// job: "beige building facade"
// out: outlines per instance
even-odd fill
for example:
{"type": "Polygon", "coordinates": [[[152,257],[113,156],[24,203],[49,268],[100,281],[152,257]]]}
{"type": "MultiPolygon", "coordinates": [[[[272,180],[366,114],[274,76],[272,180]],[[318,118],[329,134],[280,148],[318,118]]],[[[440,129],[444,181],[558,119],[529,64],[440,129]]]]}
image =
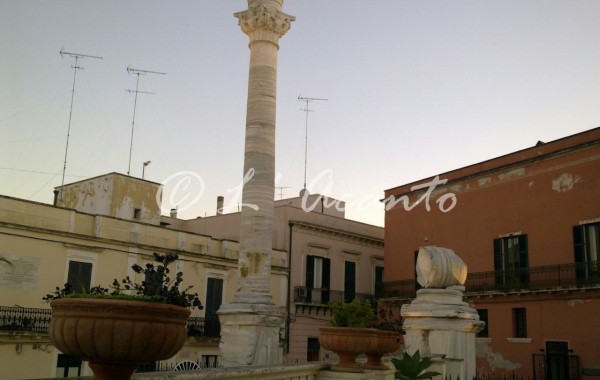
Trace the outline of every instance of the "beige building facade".
{"type": "MultiPolygon", "coordinates": [[[[332,354],[320,348],[318,341],[319,327],[329,323],[330,315],[329,302],[339,302],[356,297],[374,302],[375,284],[383,281],[383,228],[346,219],[344,202],[317,194],[275,201],[274,215],[273,250],[285,253],[289,264],[289,285],[274,296],[275,302],[287,304],[288,313],[281,344],[285,354],[285,362],[300,362],[325,359],[332,354]]],[[[240,212],[187,220],[162,216],[161,223],[171,228],[233,241],[239,241],[240,212]]]]}
{"type": "MultiPolygon", "coordinates": [[[[87,287],[96,285],[109,286],[115,278],[136,277],[130,266],[151,262],[153,253],[176,252],[179,256],[176,269],[184,272],[184,286],[193,285],[205,308],[193,311],[188,326],[187,345],[166,365],[190,360],[206,366],[214,366],[220,361],[218,309],[221,305],[233,299],[238,283],[239,233],[240,213],[220,214],[211,217],[185,220],[159,215],[160,184],[115,173],[105,175],[63,186],[56,195],[56,205],[43,204],[0,195],[0,364],[5,379],[62,377],[91,374],[86,364],[61,354],[49,341],[47,332],[50,316],[50,307],[41,298],[66,282],[81,281],[87,287]]],[[[331,355],[318,346],[318,328],[328,323],[330,316],[329,302],[338,302],[356,297],[374,300],[375,284],[383,280],[383,228],[345,219],[344,202],[317,195],[275,201],[270,288],[274,304],[285,308],[287,315],[280,328],[279,347],[286,362],[300,362],[324,359],[331,355]]]]}
{"type": "MultiPolygon", "coordinates": [[[[195,361],[201,365],[212,366],[218,362],[219,348],[218,321],[215,327],[213,320],[220,304],[232,299],[237,281],[239,243],[235,241],[161,227],[158,208],[150,205],[150,193],[158,191],[158,184],[113,173],[109,175],[65,186],[65,201],[75,208],[66,208],[0,196],[0,365],[3,379],[62,377],[91,374],[86,364],[61,354],[48,340],[49,304],[42,302],[42,297],[68,281],[75,280],[86,286],[109,286],[113,280],[135,275],[131,269],[132,264],[142,265],[152,261],[152,253],[176,252],[179,256],[175,269],[184,273],[184,286],[193,285],[205,308],[193,311],[188,326],[188,339],[185,346],[170,362],[175,363],[185,360],[195,361]],[[133,212],[137,208],[143,210],[138,221],[133,212]],[[76,199],[81,193],[88,197],[84,203],[76,199]],[[121,215],[118,209],[132,211],[121,215]],[[116,209],[105,204],[122,205],[116,209]],[[76,208],[81,208],[94,213],[82,212],[76,208]]],[[[287,251],[274,249],[270,282],[272,295],[280,306],[285,306],[289,265],[287,251]]]]}

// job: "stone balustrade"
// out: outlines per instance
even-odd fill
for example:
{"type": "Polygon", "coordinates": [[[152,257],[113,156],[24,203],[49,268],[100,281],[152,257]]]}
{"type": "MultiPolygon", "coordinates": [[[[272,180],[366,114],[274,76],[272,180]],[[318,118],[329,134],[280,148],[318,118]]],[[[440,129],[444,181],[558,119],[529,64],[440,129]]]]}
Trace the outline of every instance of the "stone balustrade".
{"type": "MultiPolygon", "coordinates": [[[[131,380],[187,380],[208,379],[231,380],[345,380],[393,380],[395,371],[391,370],[367,370],[363,373],[353,373],[333,372],[328,370],[330,364],[326,362],[313,362],[301,364],[289,364],[262,366],[252,366],[221,368],[217,368],[183,371],[167,371],[133,374],[131,380]]],[[[70,377],[71,380],[93,380],[93,377],[70,377]]]]}

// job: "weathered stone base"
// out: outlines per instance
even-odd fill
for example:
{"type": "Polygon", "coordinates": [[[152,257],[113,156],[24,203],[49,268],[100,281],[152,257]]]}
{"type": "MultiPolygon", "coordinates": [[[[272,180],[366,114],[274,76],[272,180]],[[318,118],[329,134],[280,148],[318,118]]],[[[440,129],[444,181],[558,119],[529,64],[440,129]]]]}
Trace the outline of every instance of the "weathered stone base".
{"type": "Polygon", "coordinates": [[[219,347],[221,352],[220,363],[222,367],[253,366],[264,365],[281,364],[283,360],[283,351],[280,345],[280,331],[283,327],[283,323],[287,314],[284,307],[273,305],[253,303],[229,303],[221,306],[218,312],[221,325],[221,339],[219,347]]]}
{"type": "MultiPolygon", "coordinates": [[[[475,375],[475,334],[483,328],[484,324],[479,318],[476,310],[462,300],[464,286],[451,286],[445,289],[422,289],[418,291],[416,299],[409,305],[402,305],[401,314],[404,319],[403,328],[406,332],[404,338],[406,349],[411,355],[419,349],[421,356],[440,356],[453,362],[441,365],[459,371],[460,379],[472,379],[475,375]]],[[[457,378],[455,373],[452,378],[457,378]]]]}
{"type": "Polygon", "coordinates": [[[371,371],[367,370],[366,372],[362,373],[335,372],[326,370],[322,371],[316,376],[316,380],[393,380],[395,377],[395,371],[390,369],[388,370],[379,370],[371,371]]]}

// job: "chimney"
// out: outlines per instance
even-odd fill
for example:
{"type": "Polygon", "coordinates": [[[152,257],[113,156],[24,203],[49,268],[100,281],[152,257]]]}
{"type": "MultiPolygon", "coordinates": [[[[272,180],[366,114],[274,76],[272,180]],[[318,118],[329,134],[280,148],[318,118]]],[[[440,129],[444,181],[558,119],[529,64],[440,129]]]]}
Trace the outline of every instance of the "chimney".
{"type": "Polygon", "coordinates": [[[57,206],[58,197],[59,193],[59,192],[60,191],[55,189],[54,191],[54,195],[53,206],[57,206]]]}
{"type": "Polygon", "coordinates": [[[177,218],[177,208],[172,208],[170,211],[170,217],[173,218],[177,218]]]}
{"type": "Polygon", "coordinates": [[[218,196],[217,199],[217,209],[216,214],[219,215],[223,215],[223,209],[224,197],[222,196],[218,196]]]}

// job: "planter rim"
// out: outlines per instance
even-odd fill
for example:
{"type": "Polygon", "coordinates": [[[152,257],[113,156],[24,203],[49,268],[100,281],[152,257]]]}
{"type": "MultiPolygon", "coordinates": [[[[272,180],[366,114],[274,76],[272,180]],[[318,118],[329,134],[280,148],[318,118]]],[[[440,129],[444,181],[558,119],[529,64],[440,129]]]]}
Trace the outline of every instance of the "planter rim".
{"type": "Polygon", "coordinates": [[[320,331],[329,332],[341,332],[343,331],[348,332],[352,331],[369,332],[375,334],[376,334],[378,330],[374,328],[365,328],[353,327],[331,326],[322,326],[318,328],[320,331]]]}
{"type": "Polygon", "coordinates": [[[123,318],[128,319],[137,319],[137,315],[143,313],[145,318],[154,319],[162,319],[165,312],[172,318],[181,319],[185,324],[191,312],[188,308],[180,306],[155,302],[143,301],[136,301],[105,298],[62,298],[50,301],[53,316],[65,316],[75,314],[81,317],[101,318],[102,312],[126,311],[130,314],[125,314],[123,318]]]}

